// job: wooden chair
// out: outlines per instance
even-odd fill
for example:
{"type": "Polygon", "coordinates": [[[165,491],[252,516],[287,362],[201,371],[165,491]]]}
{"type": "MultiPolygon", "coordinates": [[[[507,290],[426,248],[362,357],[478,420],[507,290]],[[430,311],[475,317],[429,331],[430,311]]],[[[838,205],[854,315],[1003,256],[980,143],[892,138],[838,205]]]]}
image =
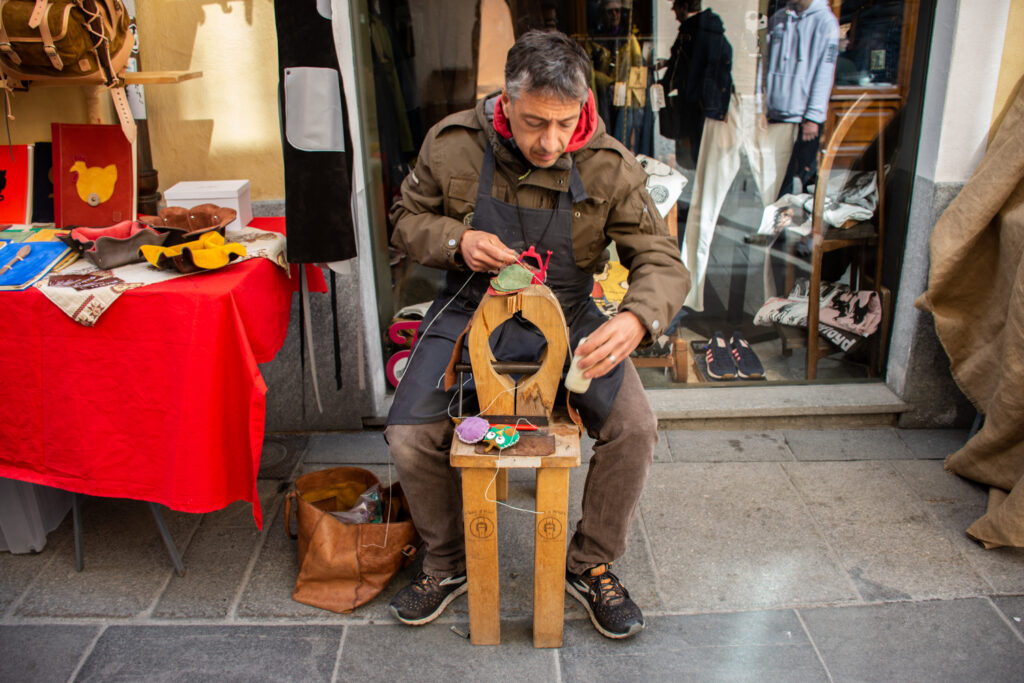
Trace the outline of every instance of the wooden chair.
{"type": "Polygon", "coordinates": [[[542,285],[531,285],[509,296],[483,296],[469,333],[469,352],[479,405],[484,408],[482,416],[491,423],[514,424],[521,416],[538,427],[537,432],[522,432],[519,443],[502,451],[485,451],[484,444],[468,444],[453,438],[450,457],[451,466],[462,468],[462,481],[471,643],[476,644],[500,644],[500,611],[496,504],[507,495],[507,469],[512,468],[536,469],[536,504],[534,582],[534,647],[561,647],[563,634],[565,561],[567,530],[569,471],[580,464],[579,428],[568,419],[555,417],[554,404],[568,347],[567,330],[560,305],[548,288],[542,285]],[[541,363],[497,363],[489,345],[490,334],[517,312],[535,325],[548,341],[541,363]],[[515,381],[508,374],[534,373],[515,381]]]}
{"type": "MultiPolygon", "coordinates": [[[[792,333],[783,335],[783,351],[787,356],[789,347],[807,345],[806,379],[816,379],[818,360],[834,352],[833,348],[818,336],[818,327],[820,316],[820,289],[823,254],[845,248],[854,250],[851,266],[851,288],[856,289],[873,289],[879,292],[882,304],[882,322],[874,335],[869,373],[874,374],[881,372],[884,340],[888,333],[891,303],[891,293],[881,286],[885,225],[884,118],[877,116],[867,119],[868,125],[877,121],[877,168],[878,203],[873,218],[862,223],[852,219],[839,228],[826,225],[823,218],[828,180],[838,158],[848,158],[847,154],[840,154],[847,136],[856,123],[862,128],[866,121],[857,121],[869,103],[862,94],[840,119],[831,135],[825,148],[819,152],[819,162],[812,214],[812,247],[810,269],[807,328],[799,333],[806,339],[795,340],[792,333]]],[[[787,267],[786,290],[791,291],[795,278],[792,257],[787,267]]]]}

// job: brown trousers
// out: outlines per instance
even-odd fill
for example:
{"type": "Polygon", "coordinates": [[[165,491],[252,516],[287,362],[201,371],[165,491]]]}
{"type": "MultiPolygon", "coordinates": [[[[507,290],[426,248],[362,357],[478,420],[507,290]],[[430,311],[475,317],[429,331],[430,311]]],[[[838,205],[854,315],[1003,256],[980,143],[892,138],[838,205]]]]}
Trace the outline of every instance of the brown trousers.
{"type": "MultiPolygon", "coordinates": [[[[649,472],[657,439],[657,422],[635,369],[627,360],[622,385],[604,425],[597,432],[587,424],[589,434],[596,440],[584,487],[581,519],[571,540],[567,558],[567,568],[575,573],[615,560],[625,552],[627,535],[649,472]]],[[[411,509],[413,520],[425,543],[423,570],[428,574],[441,578],[461,573],[465,567],[461,483],[459,471],[449,465],[449,453],[454,427],[450,420],[416,425],[389,424],[385,435],[411,509]]]]}

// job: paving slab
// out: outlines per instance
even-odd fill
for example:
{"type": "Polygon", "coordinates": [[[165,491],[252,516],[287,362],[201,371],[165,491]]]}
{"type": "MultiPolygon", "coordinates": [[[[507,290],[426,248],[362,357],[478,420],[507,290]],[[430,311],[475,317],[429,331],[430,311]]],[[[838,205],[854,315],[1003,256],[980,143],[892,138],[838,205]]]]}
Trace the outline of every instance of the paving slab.
{"type": "Polygon", "coordinates": [[[828,540],[865,601],[947,598],[977,596],[987,592],[987,585],[948,536],[940,524],[927,514],[926,505],[897,472],[891,462],[870,462],[782,463],[805,502],[815,523],[828,540]]]}
{"type": "Polygon", "coordinates": [[[961,429],[897,429],[896,434],[910,449],[916,457],[928,459],[941,459],[955,452],[964,446],[968,439],[969,430],[961,429]]]}
{"type": "Polygon", "coordinates": [[[304,434],[267,434],[264,439],[259,468],[258,477],[264,479],[285,479],[289,477],[296,466],[303,457],[310,437],[304,434]]]}
{"type": "Polygon", "coordinates": [[[294,601],[291,596],[298,573],[297,542],[289,537],[284,528],[284,507],[280,506],[276,515],[264,522],[271,525],[259,553],[256,563],[235,612],[239,619],[321,618],[331,618],[332,613],[294,601]]]}
{"type": "MultiPolygon", "coordinates": [[[[411,680],[444,683],[451,681],[507,681],[546,682],[558,680],[557,650],[533,648],[532,631],[529,621],[502,623],[501,646],[475,646],[451,630],[451,624],[434,622],[422,627],[412,628],[400,625],[348,626],[340,658],[339,679],[346,681],[411,680]]],[[[468,633],[468,619],[456,628],[468,633]]]]}
{"type": "Polygon", "coordinates": [[[796,460],[800,461],[871,460],[906,459],[916,457],[904,441],[898,437],[894,428],[875,429],[813,430],[784,430],[785,439],[796,460]]]}
{"type": "Polygon", "coordinates": [[[685,430],[665,430],[664,432],[673,462],[746,462],[789,461],[793,460],[793,455],[786,443],[783,431],[743,431],[717,430],[707,431],[685,430]]]}
{"type": "Polygon", "coordinates": [[[1024,593],[1024,548],[1007,547],[988,550],[966,534],[966,529],[986,512],[988,496],[987,488],[946,471],[941,460],[914,460],[892,464],[921,499],[930,514],[944,530],[954,546],[963,554],[974,569],[988,583],[991,592],[998,594],[1024,593]]]}
{"type": "Polygon", "coordinates": [[[101,630],[101,626],[49,625],[19,625],[15,626],[0,626],[0,681],[64,681],[69,679],[90,644],[101,630]]]}
{"type": "Polygon", "coordinates": [[[342,627],[322,626],[113,626],[108,628],[99,639],[75,680],[81,682],[91,681],[134,680],[327,681],[331,679],[343,631],[342,627]]]}
{"type": "Polygon", "coordinates": [[[711,681],[827,681],[827,675],[799,621],[792,611],[772,611],[647,618],[646,630],[626,641],[612,641],[599,635],[588,622],[575,621],[567,625],[565,643],[560,653],[562,673],[561,680],[567,683],[586,683],[597,680],[711,681]]]}
{"type": "Polygon", "coordinates": [[[55,558],[61,544],[71,542],[72,536],[70,515],[58,528],[48,534],[46,547],[39,552],[13,554],[9,552],[0,552],[0,616],[8,611],[55,558]]]}
{"type": "Polygon", "coordinates": [[[994,603],[1011,624],[1017,631],[1020,638],[1024,641],[1024,596],[1013,596],[1011,597],[997,597],[992,599],[994,603]]]}
{"type": "MultiPolygon", "coordinates": [[[[15,612],[18,616],[133,617],[148,610],[174,570],[147,503],[132,500],[84,497],[82,504],[84,560],[84,570],[76,573],[73,543],[62,543],[55,550],[54,560],[46,566],[15,612]]],[[[165,510],[163,516],[180,552],[187,548],[187,543],[202,516],[165,510]]]]}
{"type": "Polygon", "coordinates": [[[303,459],[303,463],[354,464],[386,464],[390,458],[388,447],[382,431],[368,430],[356,432],[327,432],[310,435],[303,459]]]}
{"type": "Polygon", "coordinates": [[[815,526],[779,463],[680,463],[654,466],[641,506],[665,609],[677,611],[718,611],[851,601],[860,599],[815,526]]]}
{"type": "Polygon", "coordinates": [[[799,610],[801,615],[834,681],[858,681],[888,683],[895,681],[930,681],[971,682],[1019,680],[1024,669],[1024,644],[986,599],[967,599],[947,601],[905,602],[879,605],[799,610]]]}

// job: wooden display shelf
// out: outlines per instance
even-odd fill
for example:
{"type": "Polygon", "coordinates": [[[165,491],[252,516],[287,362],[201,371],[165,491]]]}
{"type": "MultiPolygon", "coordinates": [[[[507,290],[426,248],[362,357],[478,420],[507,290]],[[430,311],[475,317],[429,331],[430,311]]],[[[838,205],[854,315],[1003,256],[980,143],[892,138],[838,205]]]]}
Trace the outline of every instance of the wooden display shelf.
{"type": "Polygon", "coordinates": [[[180,71],[172,70],[166,71],[127,72],[125,77],[128,85],[135,85],[172,84],[202,77],[202,71],[180,71]]]}

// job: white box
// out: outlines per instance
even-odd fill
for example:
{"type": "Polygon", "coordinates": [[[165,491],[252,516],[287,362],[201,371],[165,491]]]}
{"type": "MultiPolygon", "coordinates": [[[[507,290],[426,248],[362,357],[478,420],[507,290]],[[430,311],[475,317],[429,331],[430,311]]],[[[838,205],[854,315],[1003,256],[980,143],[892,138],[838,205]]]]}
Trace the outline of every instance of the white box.
{"type": "Polygon", "coordinates": [[[250,192],[250,184],[248,180],[220,180],[216,181],[187,181],[179,182],[165,191],[164,195],[167,206],[178,206],[186,208],[208,203],[235,209],[238,214],[235,220],[227,225],[227,229],[232,230],[246,226],[252,219],[250,192]]]}

